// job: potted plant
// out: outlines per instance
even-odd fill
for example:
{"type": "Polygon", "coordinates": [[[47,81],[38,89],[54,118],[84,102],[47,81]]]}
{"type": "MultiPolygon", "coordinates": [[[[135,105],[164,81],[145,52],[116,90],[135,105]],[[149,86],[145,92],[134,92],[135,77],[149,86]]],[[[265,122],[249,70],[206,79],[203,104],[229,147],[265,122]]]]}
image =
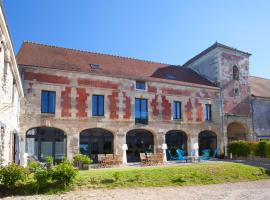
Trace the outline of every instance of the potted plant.
{"type": "Polygon", "coordinates": [[[85,170],[89,169],[89,165],[93,162],[87,155],[78,154],[74,156],[73,160],[74,166],[80,169],[84,169],[85,170]]]}

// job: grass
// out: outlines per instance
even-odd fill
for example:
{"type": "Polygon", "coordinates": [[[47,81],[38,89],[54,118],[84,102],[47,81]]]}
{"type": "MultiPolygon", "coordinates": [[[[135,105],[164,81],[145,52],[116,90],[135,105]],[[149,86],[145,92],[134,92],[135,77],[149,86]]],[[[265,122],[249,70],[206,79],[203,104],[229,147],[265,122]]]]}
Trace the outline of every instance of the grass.
{"type": "Polygon", "coordinates": [[[199,164],[180,166],[166,166],[143,168],[129,168],[109,169],[105,169],[84,171],[80,171],[73,185],[75,188],[109,188],[132,187],[152,187],[175,186],[184,186],[197,185],[214,184],[232,182],[250,181],[270,178],[269,172],[262,168],[249,166],[247,165],[232,163],[221,163],[219,164],[199,164]]]}
{"type": "Polygon", "coordinates": [[[71,186],[65,187],[56,183],[50,182],[46,183],[42,188],[38,188],[37,185],[32,176],[30,176],[23,182],[19,183],[13,188],[8,189],[0,186],[0,198],[3,197],[13,195],[53,194],[60,193],[72,190],[77,190],[89,188],[116,188],[139,187],[153,187],[176,186],[184,186],[197,185],[214,184],[232,182],[251,181],[255,180],[268,179],[270,178],[270,173],[262,168],[242,164],[232,163],[216,163],[214,164],[204,163],[199,164],[172,166],[145,167],[131,168],[123,168],[99,169],[97,170],[91,169],[87,171],[80,171],[71,186]]]}

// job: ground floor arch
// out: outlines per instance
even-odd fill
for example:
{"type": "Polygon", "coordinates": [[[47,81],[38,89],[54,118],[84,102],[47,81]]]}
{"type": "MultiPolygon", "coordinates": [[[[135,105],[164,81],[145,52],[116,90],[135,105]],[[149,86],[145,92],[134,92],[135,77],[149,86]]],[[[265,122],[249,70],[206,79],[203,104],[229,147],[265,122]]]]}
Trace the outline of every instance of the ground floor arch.
{"type": "Polygon", "coordinates": [[[242,140],[246,140],[247,138],[247,132],[248,134],[247,128],[242,124],[237,122],[234,122],[230,123],[227,127],[227,133],[228,143],[232,142],[233,141],[242,140]]]}
{"type": "Polygon", "coordinates": [[[187,135],[184,131],[176,130],[170,130],[172,131],[168,131],[165,136],[165,142],[167,145],[168,150],[170,150],[170,153],[174,156],[176,156],[176,150],[179,149],[183,150],[187,156],[187,135]]]}
{"type": "Polygon", "coordinates": [[[199,133],[198,137],[199,143],[199,154],[202,155],[202,151],[206,149],[209,149],[210,151],[210,155],[213,155],[214,152],[217,148],[217,136],[215,132],[206,130],[199,133]]]}
{"type": "Polygon", "coordinates": [[[127,131],[126,138],[126,142],[128,147],[127,154],[127,162],[139,162],[140,160],[140,153],[154,153],[154,136],[150,131],[142,129],[135,129],[128,132],[127,131]]]}
{"type": "Polygon", "coordinates": [[[114,150],[114,137],[113,133],[105,129],[99,128],[90,128],[92,129],[87,129],[82,131],[80,134],[80,153],[86,155],[87,155],[96,162],[97,162],[98,153],[99,154],[112,154],[114,153],[113,148],[114,150]]]}
{"type": "Polygon", "coordinates": [[[29,129],[26,133],[26,152],[27,152],[29,156],[35,156],[38,160],[43,161],[48,156],[52,156],[56,162],[61,160],[65,158],[67,155],[67,143],[66,136],[63,130],[56,128],[52,127],[48,127],[42,126],[43,127],[38,127],[29,129]]]}

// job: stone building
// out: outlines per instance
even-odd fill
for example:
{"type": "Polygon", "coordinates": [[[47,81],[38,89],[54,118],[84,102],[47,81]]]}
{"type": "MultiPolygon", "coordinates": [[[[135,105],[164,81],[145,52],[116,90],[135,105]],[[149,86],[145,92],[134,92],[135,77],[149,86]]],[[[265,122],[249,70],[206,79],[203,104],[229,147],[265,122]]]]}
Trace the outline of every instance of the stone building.
{"type": "Polygon", "coordinates": [[[9,33],[5,19],[4,12],[0,1],[0,165],[6,165],[10,162],[19,160],[18,150],[19,140],[18,142],[19,126],[19,122],[20,100],[23,96],[23,91],[21,83],[20,75],[18,70],[16,61],[9,33]]]}
{"type": "MultiPolygon", "coordinates": [[[[25,98],[21,104],[20,125],[21,140],[20,151],[35,155],[41,160],[46,156],[51,155],[57,160],[66,156],[71,159],[75,154],[80,152],[89,155],[96,161],[97,154],[110,153],[123,155],[123,147],[127,146],[127,162],[139,161],[139,153],[148,151],[155,152],[161,152],[164,143],[173,151],[177,148],[181,148],[188,154],[200,154],[202,150],[208,148],[212,154],[216,148],[219,154],[226,153],[226,146],[229,141],[242,139],[247,140],[256,140],[260,132],[254,131],[252,116],[257,115],[252,112],[252,100],[256,97],[251,95],[249,71],[249,58],[250,54],[221,44],[216,43],[187,62],[182,66],[176,66],[148,61],[76,50],[27,42],[24,42],[17,56],[17,61],[20,66],[25,98]]],[[[269,132],[265,131],[265,136],[269,137],[269,132]]],[[[256,98],[256,102],[261,100],[256,98]]]]}

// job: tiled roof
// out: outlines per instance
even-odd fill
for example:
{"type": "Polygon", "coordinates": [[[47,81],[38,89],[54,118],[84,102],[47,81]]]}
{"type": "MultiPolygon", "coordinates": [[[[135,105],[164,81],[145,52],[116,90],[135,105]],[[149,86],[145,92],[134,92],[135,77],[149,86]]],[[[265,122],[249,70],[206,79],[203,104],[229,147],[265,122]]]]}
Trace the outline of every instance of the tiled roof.
{"type": "Polygon", "coordinates": [[[250,76],[251,88],[251,93],[253,96],[260,97],[270,98],[270,79],[261,78],[252,76],[250,76]]]}
{"type": "Polygon", "coordinates": [[[157,81],[178,84],[182,83],[197,84],[201,86],[208,86],[215,87],[215,85],[202,77],[192,70],[184,67],[176,66],[155,62],[147,61],[124,57],[103,54],[90,52],[71,49],[39,44],[28,42],[24,42],[17,56],[17,61],[19,65],[57,69],[72,71],[76,71],[104,75],[128,78],[157,81]],[[94,69],[90,67],[90,64],[99,65],[99,69],[94,69]]]}

